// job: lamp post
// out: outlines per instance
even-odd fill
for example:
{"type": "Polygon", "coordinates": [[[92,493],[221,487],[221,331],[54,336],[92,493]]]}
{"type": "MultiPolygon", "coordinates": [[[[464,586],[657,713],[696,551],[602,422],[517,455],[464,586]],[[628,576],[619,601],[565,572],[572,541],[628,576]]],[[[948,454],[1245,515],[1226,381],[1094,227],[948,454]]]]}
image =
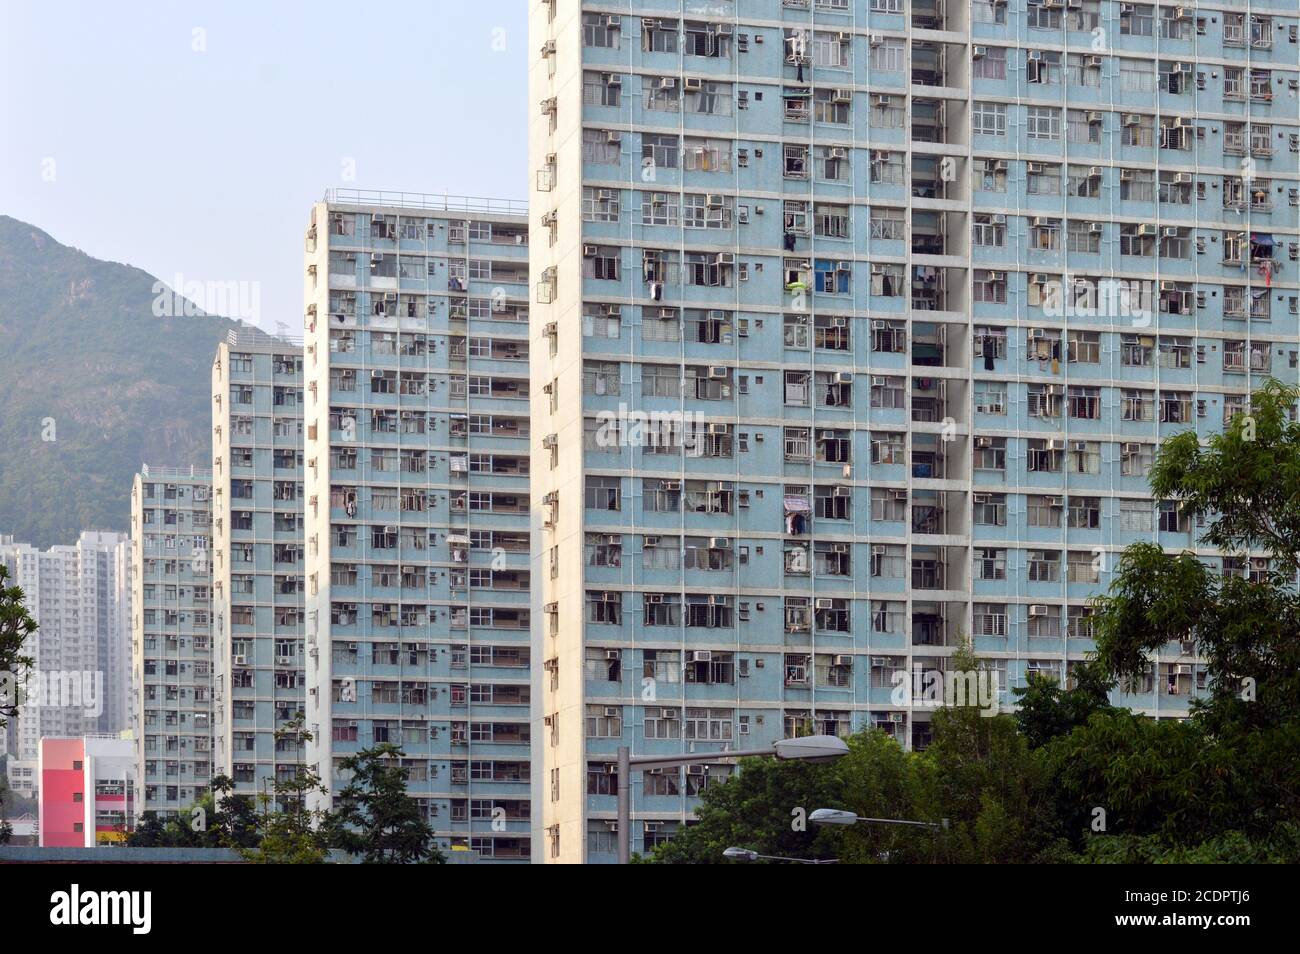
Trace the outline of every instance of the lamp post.
{"type": "Polygon", "coordinates": [[[809,822],[820,825],[837,825],[846,826],[860,823],[887,824],[918,827],[930,829],[935,831],[948,829],[950,821],[946,818],[937,823],[910,820],[867,818],[861,817],[850,811],[844,810],[822,808],[813,811],[809,816],[809,822]]]}
{"type": "Polygon", "coordinates": [[[675,767],[687,764],[709,763],[744,757],[773,757],[783,760],[797,760],[813,762],[831,761],[848,753],[848,745],[836,736],[817,735],[781,740],[766,748],[694,754],[631,756],[629,746],[619,746],[617,753],[617,810],[618,864],[630,863],[630,775],[633,767],[641,769],[675,767]]]}
{"type": "Polygon", "coordinates": [[[752,850],[738,847],[730,847],[724,850],[723,855],[730,860],[743,861],[769,860],[801,864],[837,864],[839,859],[806,859],[777,856],[764,855],[752,850]]]}

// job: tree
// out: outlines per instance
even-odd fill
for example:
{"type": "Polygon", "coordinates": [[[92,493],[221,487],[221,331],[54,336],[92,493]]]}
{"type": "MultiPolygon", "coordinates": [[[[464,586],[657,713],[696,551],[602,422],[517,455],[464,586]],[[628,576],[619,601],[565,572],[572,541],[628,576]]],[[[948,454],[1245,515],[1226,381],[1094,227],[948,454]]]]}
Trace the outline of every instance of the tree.
{"type": "Polygon", "coordinates": [[[228,776],[218,775],[211,782],[209,799],[216,806],[210,831],[215,834],[215,845],[237,849],[255,847],[259,837],[256,807],[252,798],[246,795],[233,794],[234,782],[228,776]]]}
{"type": "MultiPolygon", "coordinates": [[[[328,791],[314,767],[300,764],[292,778],[274,780],[270,791],[259,794],[257,798],[261,811],[256,817],[256,840],[251,846],[234,845],[245,860],[251,863],[293,864],[320,864],[327,859],[329,846],[328,813],[322,809],[308,808],[308,800],[315,795],[327,795],[328,791]]],[[[293,740],[300,746],[314,737],[304,726],[305,716],[300,711],[294,719],[275,732],[276,741],[293,740]]]]}
{"type": "Polygon", "coordinates": [[[363,863],[406,864],[427,862],[444,863],[445,859],[434,843],[434,831],[423,818],[419,804],[406,793],[407,773],[401,762],[405,752],[398,746],[385,742],[343,759],[340,766],[350,777],[348,783],[336,797],[336,808],[330,819],[331,839],[334,845],[362,858],[363,863]]]}
{"type": "Polygon", "coordinates": [[[24,644],[39,628],[26,606],[22,587],[5,585],[10,575],[7,566],[0,562],[0,730],[7,726],[9,718],[17,716],[21,702],[21,689],[33,660],[22,653],[24,644]]]}
{"type": "Polygon", "coordinates": [[[5,761],[4,757],[0,759],[0,845],[8,844],[12,838],[13,830],[12,825],[8,820],[6,813],[6,803],[9,791],[5,761]]]}
{"type": "MultiPolygon", "coordinates": [[[[1151,654],[1171,643],[1191,643],[1206,660],[1211,675],[1207,700],[1197,700],[1189,722],[1155,722],[1125,713],[1093,713],[1086,725],[1050,743],[1061,794],[1070,801],[1066,814],[1077,824],[1082,813],[1106,810],[1106,831],[1113,836],[1154,839],[1179,849],[1238,836],[1261,840],[1300,820],[1300,596],[1296,585],[1300,556],[1300,425],[1290,417],[1300,391],[1271,381],[1253,395],[1248,414],[1238,414],[1224,431],[1202,443],[1192,431],[1165,440],[1149,478],[1154,495],[1175,507],[1186,520],[1206,525],[1199,542],[1239,556],[1241,572],[1220,572],[1189,552],[1167,554],[1153,544],[1134,544],[1123,552],[1108,594],[1096,600],[1097,664],[1104,677],[1128,684],[1150,673],[1151,654]]],[[[1088,853],[1103,851],[1089,839],[1088,853]]]]}
{"type": "Polygon", "coordinates": [[[1115,682],[1107,678],[1093,660],[1072,665],[1071,674],[1072,686],[1063,688],[1057,679],[1037,673],[1030,673],[1027,686],[1012,689],[1018,704],[1015,716],[1018,728],[1031,748],[1038,748],[1053,739],[1068,734],[1075,728],[1086,724],[1093,713],[1116,711],[1109,701],[1109,694],[1115,682]]]}
{"type": "MultiPolygon", "coordinates": [[[[815,764],[799,761],[782,761],[770,758],[741,758],[738,772],[724,782],[711,782],[705,787],[695,823],[688,826],[672,840],[656,846],[652,859],[658,863],[724,863],[722,852],[729,847],[742,847],[778,857],[835,858],[833,842],[828,832],[806,822],[807,815],[817,808],[841,806],[845,789],[835,763],[815,764]]],[[[849,741],[851,746],[861,744],[857,739],[849,741]]]]}
{"type": "Polygon", "coordinates": [[[1149,478],[1155,496],[1174,505],[1188,520],[1208,523],[1200,538],[1202,544],[1239,554],[1243,565],[1250,554],[1266,553],[1269,569],[1238,575],[1217,573],[1189,552],[1168,555],[1152,543],[1129,546],[1120,560],[1110,594],[1097,601],[1097,661],[1108,676],[1133,681],[1148,671],[1150,653],[1171,642],[1193,642],[1215,675],[1203,716],[1210,731],[1233,733],[1277,724],[1300,717],[1300,598],[1295,585],[1300,562],[1300,424],[1290,419],[1300,391],[1271,381],[1253,395],[1249,414],[1237,414],[1227,428],[1202,445],[1194,432],[1184,432],[1165,441],[1149,478]]]}

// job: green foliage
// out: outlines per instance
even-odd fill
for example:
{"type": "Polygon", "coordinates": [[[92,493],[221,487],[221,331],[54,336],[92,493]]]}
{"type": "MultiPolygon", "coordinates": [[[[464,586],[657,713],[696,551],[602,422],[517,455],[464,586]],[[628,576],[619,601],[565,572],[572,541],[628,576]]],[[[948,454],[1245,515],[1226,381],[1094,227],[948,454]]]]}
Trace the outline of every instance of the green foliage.
{"type": "MultiPolygon", "coordinates": [[[[805,816],[818,807],[838,807],[845,793],[838,764],[814,765],[796,761],[782,762],[770,759],[741,759],[739,774],[722,784],[711,784],[705,789],[696,822],[673,840],[657,846],[652,859],[659,863],[723,863],[722,852],[729,847],[741,847],[777,857],[834,858],[834,845],[829,833],[809,824],[799,825],[798,812],[805,816]]],[[[856,752],[865,742],[856,738],[849,742],[856,752]]]]}
{"type": "Polygon", "coordinates": [[[406,793],[407,773],[401,763],[404,753],[400,747],[390,743],[382,743],[341,760],[341,767],[351,778],[335,799],[336,807],[329,821],[330,837],[334,845],[362,858],[363,863],[411,864],[416,863],[444,863],[445,859],[434,843],[434,831],[423,819],[418,803],[406,793]]]}
{"type": "MultiPolygon", "coordinates": [[[[309,765],[300,765],[292,778],[274,780],[271,792],[258,795],[261,812],[256,815],[256,838],[252,846],[236,846],[241,856],[250,863],[273,864],[320,864],[326,861],[329,848],[329,814],[323,809],[309,807],[310,800],[329,794],[315,768],[309,765]]],[[[314,737],[304,726],[305,716],[301,713],[275,733],[276,740],[288,739],[296,742],[299,748],[314,737]]]]}
{"type": "Polygon", "coordinates": [[[39,627],[27,608],[22,587],[5,585],[9,577],[8,567],[0,563],[0,730],[4,729],[9,719],[17,714],[21,703],[20,688],[32,663],[31,658],[23,655],[23,645],[39,627]]]}
{"type": "MultiPolygon", "coordinates": [[[[874,731],[850,739],[850,755],[832,764],[810,766],[754,759],[739,776],[706,790],[699,822],[656,850],[653,860],[717,862],[728,844],[791,857],[837,857],[846,862],[1083,863],[1296,863],[1300,858],[1300,598],[1296,586],[1300,549],[1300,425],[1290,418],[1300,392],[1271,381],[1253,397],[1251,411],[1202,446],[1193,432],[1167,439],[1152,471],[1153,492],[1205,524],[1204,545],[1246,555],[1269,554],[1272,571],[1242,578],[1207,568],[1193,553],[1168,554],[1149,542],[1128,547],[1118,563],[1109,592],[1095,601],[1096,659],[1072,668],[1069,688],[1040,678],[1017,690],[1018,712],[990,718],[973,706],[942,708],[932,716],[933,742],[922,752],[907,752],[874,731]],[[1210,667],[1211,690],[1186,719],[1155,720],[1109,705],[1108,692],[1150,673],[1152,653],[1184,640],[1193,642],[1210,667]],[[862,824],[834,831],[790,833],[788,813],[792,805],[847,808],[861,816],[949,822],[941,834],[862,824]]],[[[977,665],[965,646],[953,655],[952,668],[961,671],[977,665]]]]}
{"type": "Polygon", "coordinates": [[[126,845],[130,847],[208,848],[231,848],[236,850],[255,847],[260,838],[258,819],[252,799],[246,796],[232,794],[233,782],[225,775],[213,778],[209,791],[189,809],[162,819],[153,811],[143,812],[134,831],[127,834],[126,845]]]}
{"type": "Polygon", "coordinates": [[[1027,685],[1012,690],[1017,699],[1016,721],[1019,730],[1031,748],[1037,748],[1087,722],[1093,712],[1108,712],[1114,710],[1108,700],[1112,685],[1093,661],[1073,666],[1071,673],[1072,687],[1064,689],[1056,679],[1031,672],[1027,685]]]}
{"type": "Polygon", "coordinates": [[[1083,853],[1071,860],[1100,864],[1300,864],[1300,828],[1292,824],[1285,824],[1266,837],[1252,837],[1238,831],[1227,831],[1190,846],[1169,843],[1156,836],[1112,836],[1090,839],[1083,853]]]}
{"type": "Polygon", "coordinates": [[[155,317],[152,312],[154,278],[137,268],[95,259],[59,243],[36,228],[0,214],[0,408],[0,448],[0,529],[38,547],[71,542],[86,528],[128,530],[130,481],[143,460],[178,466],[210,466],[210,370],[216,344],[232,329],[251,330],[219,316],[155,317]],[[55,441],[44,440],[47,420],[53,422],[55,441]]]}

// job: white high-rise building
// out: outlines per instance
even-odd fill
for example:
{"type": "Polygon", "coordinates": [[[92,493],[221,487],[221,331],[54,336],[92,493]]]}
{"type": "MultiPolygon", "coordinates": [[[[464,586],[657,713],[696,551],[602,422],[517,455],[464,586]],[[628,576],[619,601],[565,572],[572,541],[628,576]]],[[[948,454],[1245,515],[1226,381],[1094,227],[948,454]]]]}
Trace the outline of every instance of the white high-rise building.
{"type": "Polygon", "coordinates": [[[129,631],[124,627],[123,604],[129,600],[119,552],[127,539],[123,533],[87,530],[72,545],[57,545],[44,550],[0,536],[0,559],[9,567],[11,584],[23,588],[27,607],[40,626],[23,650],[33,661],[21,710],[10,728],[10,779],[15,790],[29,793],[35,784],[39,744],[42,736],[75,736],[117,732],[129,727],[125,707],[129,676],[122,669],[123,656],[129,652],[129,631]]]}

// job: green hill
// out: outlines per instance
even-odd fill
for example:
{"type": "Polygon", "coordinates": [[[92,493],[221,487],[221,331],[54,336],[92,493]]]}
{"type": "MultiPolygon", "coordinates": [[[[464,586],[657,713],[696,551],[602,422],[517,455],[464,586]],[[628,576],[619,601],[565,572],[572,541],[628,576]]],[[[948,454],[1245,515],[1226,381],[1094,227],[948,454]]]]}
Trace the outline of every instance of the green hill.
{"type": "Polygon", "coordinates": [[[154,277],[132,266],[99,260],[61,244],[38,228],[0,215],[0,532],[41,547],[74,541],[81,529],[128,530],[130,480],[141,464],[210,466],[210,368],[216,343],[238,324],[216,316],[161,318],[153,316],[154,277]],[[48,442],[47,418],[53,420],[55,440],[48,442]]]}

